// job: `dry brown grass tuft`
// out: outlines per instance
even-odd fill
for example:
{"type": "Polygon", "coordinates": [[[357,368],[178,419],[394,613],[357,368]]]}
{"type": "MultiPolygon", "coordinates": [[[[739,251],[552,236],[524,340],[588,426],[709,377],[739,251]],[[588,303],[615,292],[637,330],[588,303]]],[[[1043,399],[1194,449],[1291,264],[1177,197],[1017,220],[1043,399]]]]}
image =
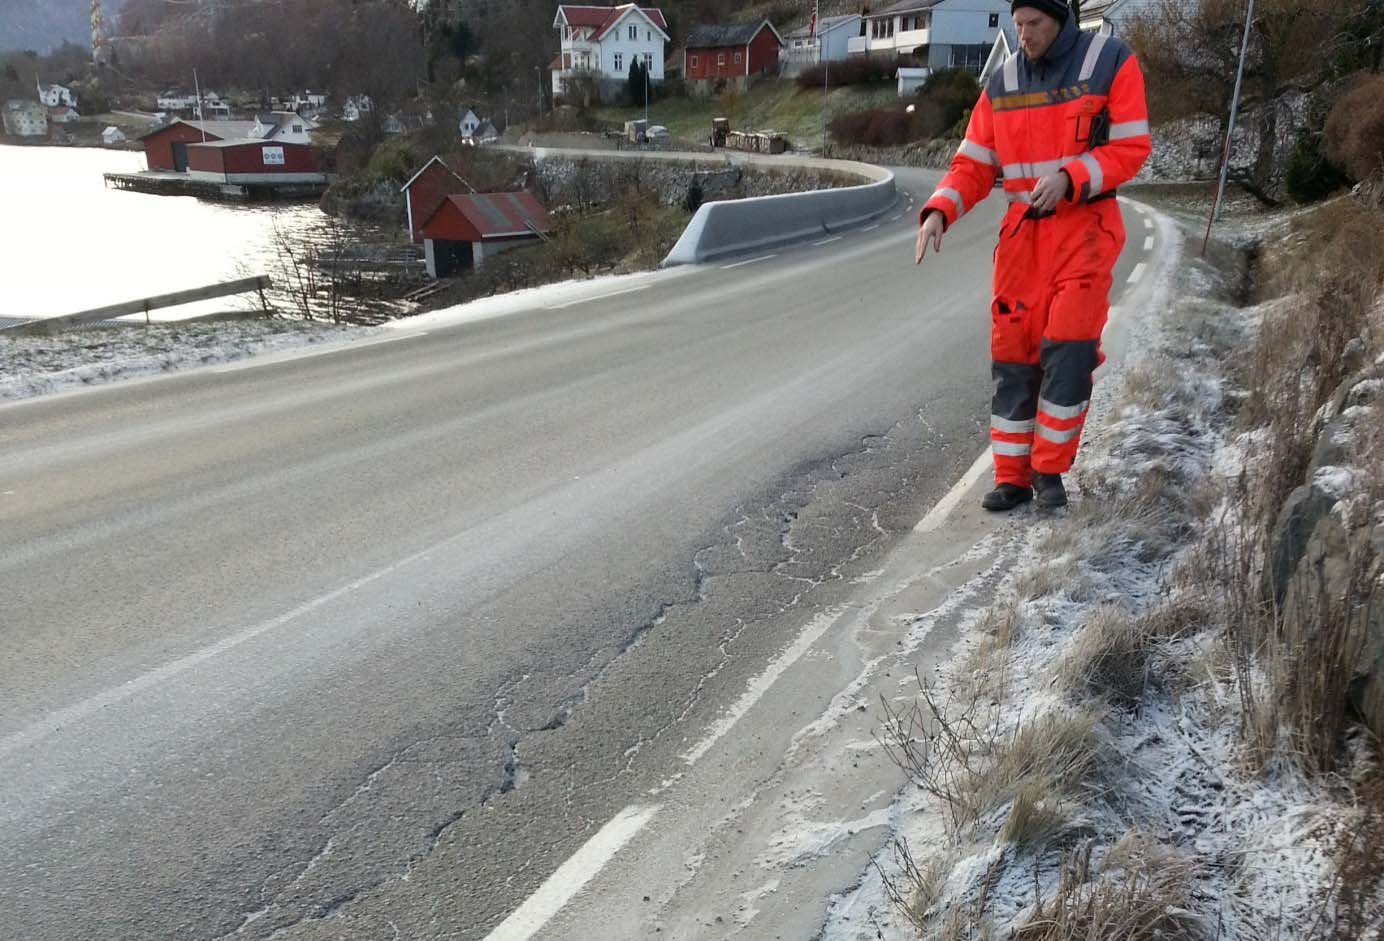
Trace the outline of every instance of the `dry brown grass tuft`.
{"type": "Polygon", "coordinates": [[[1157,844],[1145,835],[1134,832],[1127,835],[1109,851],[1099,865],[1092,865],[1092,846],[1086,843],[1068,855],[1063,864],[1059,887],[1051,900],[1039,904],[1027,922],[1013,934],[1015,941],[1087,941],[1206,938],[1207,933],[1198,920],[1187,911],[1194,873],[1188,861],[1157,844]]]}
{"type": "Polygon", "coordinates": [[[1057,796],[1044,790],[1036,783],[1021,786],[1000,831],[1000,837],[1020,848],[1039,846],[1063,829],[1069,818],[1057,796]]]}
{"type": "Polygon", "coordinates": [[[1062,688],[1077,694],[1087,691],[1097,694],[1124,708],[1131,708],[1143,699],[1148,688],[1160,682],[1151,675],[1151,662],[1160,645],[1168,641],[1187,636],[1201,629],[1205,622],[1205,613],[1200,604],[1188,598],[1156,608],[1144,616],[1134,617],[1118,606],[1102,605],[1095,609],[1079,630],[1068,652],[1056,667],[1055,678],[1062,688]]]}

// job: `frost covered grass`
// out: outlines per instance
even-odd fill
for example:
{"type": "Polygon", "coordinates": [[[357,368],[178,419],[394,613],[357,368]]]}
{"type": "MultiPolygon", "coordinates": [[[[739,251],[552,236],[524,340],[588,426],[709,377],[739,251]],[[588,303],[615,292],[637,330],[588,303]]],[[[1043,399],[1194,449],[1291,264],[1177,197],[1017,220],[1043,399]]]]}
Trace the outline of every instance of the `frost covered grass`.
{"type": "Polygon", "coordinates": [[[254,320],[94,327],[46,336],[0,335],[0,400],[24,398],[132,378],[233,361],[263,353],[288,350],[312,344],[347,340],[369,334],[367,329],[275,318],[254,320]]]}
{"type": "Polygon", "coordinates": [[[890,853],[877,858],[875,875],[908,929],[895,935],[962,939],[1187,938],[1373,938],[1384,931],[1384,783],[1376,738],[1359,714],[1361,663],[1374,656],[1369,625],[1384,605],[1378,547],[1384,539],[1384,394],[1359,375],[1384,368],[1380,296],[1384,267],[1375,218],[1335,202],[1319,215],[1296,213],[1271,231],[1248,269],[1188,260],[1165,316],[1140,327],[1140,358],[1125,368],[1080,458],[1070,512],[1023,529],[1024,559],[959,643],[957,655],[909,709],[885,711],[881,739],[916,785],[890,853]],[[1291,527],[1319,502],[1329,524],[1295,537],[1291,527]]]}

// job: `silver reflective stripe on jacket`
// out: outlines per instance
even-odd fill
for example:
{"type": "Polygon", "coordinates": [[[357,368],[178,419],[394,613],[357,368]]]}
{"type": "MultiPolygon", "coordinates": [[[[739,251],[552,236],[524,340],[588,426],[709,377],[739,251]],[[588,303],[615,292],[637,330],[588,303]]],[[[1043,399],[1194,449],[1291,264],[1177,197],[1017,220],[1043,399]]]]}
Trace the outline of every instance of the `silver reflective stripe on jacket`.
{"type": "Polygon", "coordinates": [[[1091,153],[1084,153],[1077,159],[1087,167],[1090,177],[1089,191],[1088,198],[1099,194],[1103,189],[1103,170],[1098,160],[1091,153]]]}
{"type": "Polygon", "coordinates": [[[1017,91],[1019,86],[1019,53],[1014,53],[1006,62],[1003,68],[1003,76],[1004,88],[1006,92],[1012,93],[1017,91]]]}
{"type": "Polygon", "coordinates": [[[1002,171],[1004,176],[1011,179],[1024,178],[1039,178],[1059,171],[1071,158],[1030,163],[1020,163],[1004,165],[1002,171]]]}
{"type": "Polygon", "coordinates": [[[1111,124],[1109,131],[1109,140],[1114,141],[1150,135],[1149,121],[1133,121],[1111,124]]]}
{"type": "Polygon", "coordinates": [[[1093,77],[1100,55],[1108,40],[1106,34],[1096,34],[1093,38],[1087,52],[1079,77],[1079,81],[1085,82],[1093,77]]]}
{"type": "Polygon", "coordinates": [[[966,156],[979,162],[992,166],[999,166],[1000,162],[997,153],[970,140],[965,138],[958,149],[957,154],[966,156]]]}
{"type": "Polygon", "coordinates": [[[958,191],[949,187],[944,187],[935,191],[932,198],[943,197],[952,200],[956,207],[958,218],[963,215],[965,211],[962,197],[958,191]]]}

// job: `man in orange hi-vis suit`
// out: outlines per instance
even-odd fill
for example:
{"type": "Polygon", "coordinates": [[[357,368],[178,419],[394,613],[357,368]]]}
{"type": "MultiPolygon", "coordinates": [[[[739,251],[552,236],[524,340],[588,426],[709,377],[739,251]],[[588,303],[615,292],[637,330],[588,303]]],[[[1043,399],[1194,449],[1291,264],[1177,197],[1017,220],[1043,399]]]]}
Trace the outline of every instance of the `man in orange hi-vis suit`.
{"type": "Polygon", "coordinates": [[[915,260],[921,264],[929,248],[939,252],[945,230],[990,193],[997,173],[1002,173],[1007,207],[995,256],[991,338],[994,385],[991,431],[996,487],[982,501],[986,510],[1007,511],[1036,497],[1038,505],[1054,509],[1068,502],[1061,476],[1072,467],[1090,399],[1093,372],[1103,359],[1099,342],[1107,319],[1113,268],[1125,241],[1115,189],[1136,174],[1151,150],[1143,77],[1130,48],[1111,36],[1081,32],[1064,0],[1014,0],[1012,11],[1020,48],[989,81],[972,112],[964,140],[943,179],[921,212],[915,260]]]}

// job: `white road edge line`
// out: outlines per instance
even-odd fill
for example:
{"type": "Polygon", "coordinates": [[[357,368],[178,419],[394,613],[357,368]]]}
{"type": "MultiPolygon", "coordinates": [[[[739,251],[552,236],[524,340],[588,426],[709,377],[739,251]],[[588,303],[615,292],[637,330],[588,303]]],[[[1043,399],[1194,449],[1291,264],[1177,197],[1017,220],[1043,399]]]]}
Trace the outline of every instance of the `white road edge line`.
{"type": "Polygon", "coordinates": [[[749,682],[745,692],[723,715],[712,724],[709,733],[681,757],[683,761],[690,768],[737,724],[790,667],[800,660],[838,619],[846,609],[839,605],[818,613],[803,629],[791,644],[762,672],[749,682]]]}
{"type": "Polygon", "coordinates": [[[876,223],[865,227],[860,231],[865,232],[872,231],[880,228],[880,223],[876,223]]]}
{"type": "Polygon", "coordinates": [[[533,936],[567,904],[656,814],[660,805],[645,806],[631,805],[623,810],[607,823],[545,881],[514,913],[487,935],[486,941],[525,941],[533,936]]]}
{"type": "Polygon", "coordinates": [[[1152,220],[1146,216],[1143,218],[1144,227],[1150,230],[1154,228],[1154,224],[1152,220]]]}
{"type": "Polygon", "coordinates": [[[1141,280],[1147,269],[1147,264],[1143,262],[1139,262],[1134,268],[1128,278],[1128,283],[1134,284],[1141,280]]]}
{"type": "Polygon", "coordinates": [[[428,336],[426,330],[389,337],[355,341],[322,349],[298,350],[288,351],[280,355],[268,354],[217,367],[212,367],[210,371],[216,374],[230,373],[295,361],[346,352],[368,347],[428,336]]]}
{"type": "Polygon", "coordinates": [[[544,310],[558,310],[568,308],[582,304],[594,302],[647,290],[651,285],[646,284],[594,296],[576,299],[565,303],[545,305],[544,310]]]}
{"type": "Polygon", "coordinates": [[[1145,238],[1143,246],[1143,250],[1147,252],[1152,250],[1154,246],[1155,240],[1154,236],[1150,235],[1145,238]]]}
{"type": "Polygon", "coordinates": [[[936,531],[945,521],[955,507],[976,482],[992,465],[991,451],[987,448],[953,487],[923,518],[914,528],[914,532],[923,533],[936,531]]]}
{"type": "Polygon", "coordinates": [[[740,267],[754,264],[772,259],[778,257],[777,253],[754,258],[726,265],[721,266],[721,270],[728,270],[740,267]]]}
{"type": "Polygon", "coordinates": [[[834,242],[839,241],[844,237],[837,235],[812,243],[813,247],[823,246],[834,242]]]}

